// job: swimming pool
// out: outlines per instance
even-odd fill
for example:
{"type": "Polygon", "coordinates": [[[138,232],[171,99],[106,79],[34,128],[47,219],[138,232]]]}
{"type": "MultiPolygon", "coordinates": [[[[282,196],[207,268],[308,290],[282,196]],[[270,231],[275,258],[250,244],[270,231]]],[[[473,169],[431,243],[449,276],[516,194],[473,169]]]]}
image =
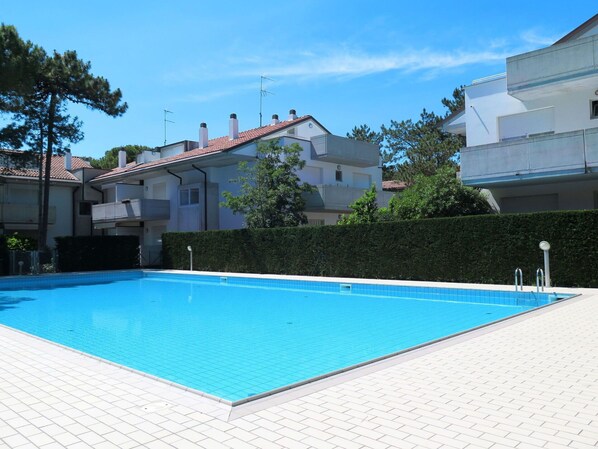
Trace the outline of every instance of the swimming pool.
{"type": "Polygon", "coordinates": [[[130,272],[12,278],[0,281],[0,323],[25,332],[234,403],[255,397],[457,333],[548,304],[556,299],[555,295],[462,289],[411,287],[392,285],[273,279],[136,271],[130,272]]]}

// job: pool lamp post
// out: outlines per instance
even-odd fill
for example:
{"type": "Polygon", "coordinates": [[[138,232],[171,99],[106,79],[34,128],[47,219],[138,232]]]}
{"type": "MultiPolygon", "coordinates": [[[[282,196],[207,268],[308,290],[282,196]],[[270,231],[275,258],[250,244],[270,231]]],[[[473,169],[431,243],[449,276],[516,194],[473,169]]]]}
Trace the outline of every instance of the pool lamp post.
{"type": "Polygon", "coordinates": [[[546,288],[551,286],[550,274],[549,255],[549,251],[551,247],[548,241],[541,241],[539,245],[539,247],[544,253],[544,262],[545,280],[545,284],[546,288]]]}
{"type": "Polygon", "coordinates": [[[190,245],[186,247],[189,252],[190,260],[190,271],[194,270],[193,269],[193,255],[192,248],[190,245]]]}

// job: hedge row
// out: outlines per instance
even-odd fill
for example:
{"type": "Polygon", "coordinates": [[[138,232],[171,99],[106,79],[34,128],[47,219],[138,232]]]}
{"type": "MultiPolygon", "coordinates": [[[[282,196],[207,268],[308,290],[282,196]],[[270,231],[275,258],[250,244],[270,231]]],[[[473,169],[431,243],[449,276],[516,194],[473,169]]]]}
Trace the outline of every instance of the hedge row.
{"type": "Polygon", "coordinates": [[[484,283],[512,284],[514,269],[520,267],[523,271],[525,284],[533,286],[537,267],[543,267],[543,252],[538,248],[539,241],[546,240],[553,246],[550,252],[552,284],[560,286],[598,287],[598,211],[567,211],[526,214],[496,215],[405,221],[364,225],[331,226],[246,230],[167,233],[163,235],[164,268],[189,269],[188,245],[192,245],[194,257],[193,266],[194,270],[394,279],[484,283]]]}
{"type": "Polygon", "coordinates": [[[139,239],[135,236],[81,236],[77,237],[55,237],[58,258],[58,271],[62,272],[110,270],[135,268],[139,266],[139,239]]]}

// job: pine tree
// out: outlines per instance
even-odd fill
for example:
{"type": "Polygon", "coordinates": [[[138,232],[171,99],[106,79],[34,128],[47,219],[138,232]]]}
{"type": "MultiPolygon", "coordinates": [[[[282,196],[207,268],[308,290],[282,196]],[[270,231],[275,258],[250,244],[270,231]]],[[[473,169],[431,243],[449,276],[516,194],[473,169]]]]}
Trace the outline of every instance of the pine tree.
{"type": "Polygon", "coordinates": [[[272,140],[266,143],[259,143],[257,153],[258,157],[256,163],[239,162],[239,171],[243,174],[234,180],[241,186],[239,195],[235,196],[230,192],[223,192],[225,201],[221,203],[221,207],[228,207],[236,214],[243,213],[247,228],[267,228],[296,226],[307,223],[307,218],[304,213],[305,201],[302,195],[313,190],[312,186],[306,183],[301,183],[296,172],[305,166],[305,161],[300,159],[301,147],[297,144],[282,146],[276,141],[272,140]]]}

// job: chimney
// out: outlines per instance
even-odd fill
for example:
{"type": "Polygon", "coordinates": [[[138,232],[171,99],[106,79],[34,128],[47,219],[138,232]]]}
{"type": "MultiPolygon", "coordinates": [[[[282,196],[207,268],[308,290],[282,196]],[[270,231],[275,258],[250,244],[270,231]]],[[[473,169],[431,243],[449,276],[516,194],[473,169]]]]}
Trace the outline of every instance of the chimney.
{"type": "Polygon", "coordinates": [[[279,116],[277,114],[273,114],[272,117],[271,125],[275,125],[279,123],[280,123],[279,116]]]}
{"type": "Polygon", "coordinates": [[[295,109],[291,109],[289,112],[288,121],[291,121],[297,119],[296,111],[295,109]]]}
{"type": "Polygon", "coordinates": [[[64,164],[65,170],[70,171],[72,170],[72,156],[70,151],[66,151],[64,157],[64,164]]]}
{"type": "Polygon", "coordinates": [[[236,139],[239,137],[238,124],[237,116],[235,113],[231,113],[233,114],[230,114],[229,127],[229,139],[232,140],[236,139]]]}
{"type": "Polygon", "coordinates": [[[208,145],[208,131],[207,126],[205,122],[200,123],[199,136],[199,148],[206,148],[208,145]]]}
{"type": "Polygon", "coordinates": [[[125,150],[119,150],[118,155],[118,168],[124,168],[126,165],[126,157],[127,155],[125,150]]]}

